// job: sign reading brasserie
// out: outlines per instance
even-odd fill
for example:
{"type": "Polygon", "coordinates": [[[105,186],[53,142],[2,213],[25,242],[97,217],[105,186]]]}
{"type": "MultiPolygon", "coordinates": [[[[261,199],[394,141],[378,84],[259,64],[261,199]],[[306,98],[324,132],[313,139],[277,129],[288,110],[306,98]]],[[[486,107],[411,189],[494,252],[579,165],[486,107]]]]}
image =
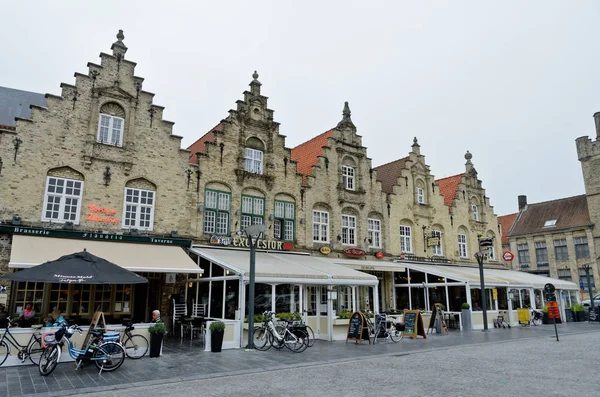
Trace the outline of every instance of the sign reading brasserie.
{"type": "MultiPolygon", "coordinates": [[[[210,239],[210,243],[213,244],[223,245],[227,246],[231,245],[235,247],[250,248],[247,237],[237,237],[219,236],[213,235],[210,239]]],[[[293,244],[289,242],[285,242],[276,240],[269,240],[259,239],[256,243],[256,249],[277,250],[284,250],[286,251],[293,250],[293,244]]]]}

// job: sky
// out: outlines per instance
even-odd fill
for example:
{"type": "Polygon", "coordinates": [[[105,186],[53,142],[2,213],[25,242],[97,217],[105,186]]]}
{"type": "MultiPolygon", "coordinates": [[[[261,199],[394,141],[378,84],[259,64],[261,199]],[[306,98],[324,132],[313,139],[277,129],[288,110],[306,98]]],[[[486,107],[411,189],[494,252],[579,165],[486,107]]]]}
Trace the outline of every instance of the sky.
{"type": "Polygon", "coordinates": [[[585,193],[574,139],[586,135],[595,140],[594,113],[600,110],[600,2],[580,0],[573,2],[547,0],[459,1],[262,1],[114,1],[93,2],[72,0],[46,1],[32,0],[3,4],[2,35],[0,39],[0,86],[60,95],[60,82],[74,83],[73,72],[87,73],[87,62],[99,63],[99,52],[109,52],[119,28],[124,30],[128,59],[137,63],[136,75],[145,78],[144,90],[156,93],[154,103],[166,107],[164,118],[175,122],[174,133],[184,137],[182,144],[185,148],[225,118],[250,83],[254,69],[258,71],[263,91],[290,148],[335,126],[341,119],[344,101],[349,101],[353,119],[374,167],[407,156],[415,136],[436,179],[464,172],[466,150],[473,154],[472,160],[497,216],[517,212],[517,195],[526,194],[530,204],[585,193]]]}

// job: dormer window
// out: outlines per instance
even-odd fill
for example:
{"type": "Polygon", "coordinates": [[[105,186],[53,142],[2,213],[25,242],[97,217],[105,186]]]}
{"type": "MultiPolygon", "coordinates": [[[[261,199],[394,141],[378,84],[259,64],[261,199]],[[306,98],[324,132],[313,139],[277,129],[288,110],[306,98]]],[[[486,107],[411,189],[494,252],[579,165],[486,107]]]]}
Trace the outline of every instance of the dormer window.
{"type": "Polygon", "coordinates": [[[125,113],[122,107],[115,103],[108,103],[101,106],[97,136],[97,142],[99,143],[121,147],[123,146],[123,136],[125,121],[125,113]]]}
{"type": "Polygon", "coordinates": [[[478,206],[474,204],[472,204],[472,212],[473,220],[475,221],[479,221],[480,219],[479,217],[478,206]]]}
{"type": "Polygon", "coordinates": [[[355,190],[355,168],[351,167],[345,165],[343,166],[342,167],[342,179],[344,189],[349,190],[355,190]]]}
{"type": "Polygon", "coordinates": [[[250,148],[245,148],[244,155],[245,162],[244,163],[244,167],[245,171],[257,174],[263,174],[263,153],[262,151],[250,148]]]}
{"type": "Polygon", "coordinates": [[[551,220],[547,220],[544,225],[544,227],[555,227],[556,225],[557,220],[555,219],[551,220]]]}

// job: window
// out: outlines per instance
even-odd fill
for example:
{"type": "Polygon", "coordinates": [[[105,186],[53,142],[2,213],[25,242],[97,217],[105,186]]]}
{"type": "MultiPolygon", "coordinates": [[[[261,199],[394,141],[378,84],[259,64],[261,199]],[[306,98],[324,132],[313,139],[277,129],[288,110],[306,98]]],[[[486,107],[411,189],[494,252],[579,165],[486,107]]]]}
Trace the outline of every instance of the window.
{"type": "Polygon", "coordinates": [[[535,242],[536,258],[537,263],[546,263],[548,262],[548,258],[547,247],[545,242],[535,242]]]}
{"type": "Polygon", "coordinates": [[[293,203],[281,201],[275,201],[274,226],[274,237],[277,239],[287,241],[293,241],[294,237],[295,209],[295,204],[293,203]]]}
{"type": "MultiPolygon", "coordinates": [[[[579,278],[580,280],[583,284],[583,288],[584,292],[586,292],[590,289],[588,288],[587,275],[585,269],[581,268],[579,268],[579,278]]],[[[596,290],[595,285],[595,283],[592,270],[590,268],[590,281],[592,289],[594,292],[596,290]]]]}
{"type": "Polygon", "coordinates": [[[14,309],[13,314],[21,315],[24,308],[27,303],[31,303],[36,313],[41,315],[41,311],[43,299],[44,283],[38,282],[20,282],[12,284],[16,289],[16,295],[14,303],[14,309]]]}
{"type": "Polygon", "coordinates": [[[226,235],[229,231],[229,217],[231,196],[229,192],[225,192],[210,190],[206,190],[205,197],[204,222],[204,233],[215,233],[219,235],[226,235]]]}
{"type": "Polygon", "coordinates": [[[558,278],[561,280],[572,281],[572,278],[570,269],[558,269],[558,278]]]}
{"type": "Polygon", "coordinates": [[[62,223],[70,221],[78,225],[80,218],[80,207],[82,195],[83,181],[48,176],[47,179],[45,194],[44,207],[42,221],[62,223]]]}
{"type": "Polygon", "coordinates": [[[467,240],[467,236],[464,234],[458,234],[458,246],[459,256],[462,258],[468,258],[467,240]]]}
{"type": "Polygon", "coordinates": [[[487,247],[488,249],[487,253],[488,255],[489,260],[496,260],[495,253],[495,248],[493,244],[491,246],[487,247]]]}
{"type": "Polygon", "coordinates": [[[264,199],[259,197],[246,196],[242,196],[242,202],[241,229],[239,230],[244,230],[248,227],[255,224],[263,224],[264,210],[264,199]]]}
{"type": "Polygon", "coordinates": [[[475,221],[479,221],[480,220],[479,217],[478,206],[474,204],[471,205],[473,217],[474,222],[475,221]]]}
{"type": "Polygon", "coordinates": [[[549,220],[545,222],[544,227],[552,227],[556,226],[556,224],[557,220],[555,219],[553,220],[549,220]]]}
{"type": "Polygon", "coordinates": [[[376,248],[381,248],[381,221],[377,219],[368,219],[368,237],[370,241],[369,243],[369,247],[376,248]]]}
{"type": "Polygon", "coordinates": [[[99,143],[117,146],[123,146],[123,135],[124,119],[121,117],[114,116],[107,114],[100,114],[97,137],[97,142],[99,143]]]}
{"type": "Polygon", "coordinates": [[[343,165],[342,168],[343,188],[349,190],[355,190],[355,169],[352,167],[347,166],[343,165]]]}
{"type": "Polygon", "coordinates": [[[263,174],[263,152],[259,150],[248,148],[244,148],[244,159],[245,157],[244,166],[245,171],[258,174],[263,174]]]}
{"type": "Polygon", "coordinates": [[[443,256],[442,243],[442,236],[441,231],[437,230],[433,230],[431,234],[433,238],[438,238],[438,244],[432,247],[434,257],[435,256],[443,256]]]}
{"type": "Polygon", "coordinates": [[[329,242],[329,216],[328,212],[315,210],[313,212],[313,242],[329,242]]]}
{"type": "Polygon", "coordinates": [[[401,252],[406,253],[411,253],[412,251],[412,242],[411,227],[409,226],[401,225],[400,228],[400,238],[401,252]]]}
{"type": "Polygon", "coordinates": [[[520,264],[528,264],[530,261],[530,257],[529,253],[528,244],[526,243],[524,244],[518,244],[517,246],[517,250],[520,264]]]}
{"type": "Polygon", "coordinates": [[[349,215],[342,215],[342,245],[356,245],[356,217],[349,215]]]}
{"type": "Polygon", "coordinates": [[[587,240],[587,237],[577,237],[573,239],[575,240],[574,241],[576,253],[576,257],[577,259],[584,258],[589,258],[590,256],[589,252],[589,248],[587,240]]]}
{"type": "Polygon", "coordinates": [[[417,202],[420,204],[425,204],[425,198],[424,189],[420,187],[417,187],[417,202]]]}
{"type": "Polygon", "coordinates": [[[123,228],[136,228],[144,230],[153,230],[154,201],[155,193],[154,191],[131,188],[125,188],[125,200],[124,213],[123,228]]]}
{"type": "Polygon", "coordinates": [[[559,240],[554,240],[554,243],[556,260],[568,260],[568,251],[566,239],[557,239],[559,240]]]}

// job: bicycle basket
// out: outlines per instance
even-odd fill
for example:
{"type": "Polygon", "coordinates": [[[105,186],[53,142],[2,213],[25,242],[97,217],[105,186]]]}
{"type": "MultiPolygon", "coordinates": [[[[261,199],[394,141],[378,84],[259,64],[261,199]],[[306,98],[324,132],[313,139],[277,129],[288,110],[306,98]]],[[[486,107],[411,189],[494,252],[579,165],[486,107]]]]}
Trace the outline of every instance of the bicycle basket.
{"type": "Polygon", "coordinates": [[[46,334],[48,335],[44,335],[44,342],[46,346],[55,345],[57,342],[55,335],[56,334],[46,334]]]}
{"type": "Polygon", "coordinates": [[[403,323],[395,323],[394,325],[397,331],[401,332],[405,330],[405,324],[403,323]]]}

